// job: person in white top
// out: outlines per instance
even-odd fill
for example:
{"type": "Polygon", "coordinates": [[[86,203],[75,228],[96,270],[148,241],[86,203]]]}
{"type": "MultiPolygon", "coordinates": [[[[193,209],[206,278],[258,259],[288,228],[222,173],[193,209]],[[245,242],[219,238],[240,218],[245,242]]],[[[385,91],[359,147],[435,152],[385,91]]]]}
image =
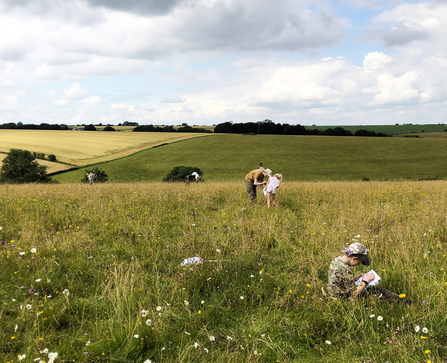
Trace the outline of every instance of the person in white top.
{"type": "Polygon", "coordinates": [[[88,174],[87,173],[87,178],[90,185],[94,185],[95,180],[96,176],[94,169],[88,174]]]}
{"type": "Polygon", "coordinates": [[[271,177],[270,177],[268,181],[266,186],[267,200],[267,205],[270,209],[270,205],[274,206],[275,204],[275,198],[277,187],[278,189],[282,180],[282,174],[275,174],[271,177]]]}
{"type": "Polygon", "coordinates": [[[196,172],[194,172],[190,175],[196,178],[195,179],[198,184],[200,177],[200,175],[196,172]]]}

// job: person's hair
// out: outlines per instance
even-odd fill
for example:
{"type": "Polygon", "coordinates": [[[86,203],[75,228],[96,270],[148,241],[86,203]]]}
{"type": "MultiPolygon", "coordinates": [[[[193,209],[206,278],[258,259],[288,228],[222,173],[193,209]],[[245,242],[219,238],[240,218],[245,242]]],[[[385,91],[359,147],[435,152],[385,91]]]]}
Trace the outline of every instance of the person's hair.
{"type": "Polygon", "coordinates": [[[278,181],[282,181],[282,174],[277,173],[273,175],[276,177],[278,177],[276,178],[280,180],[278,181]]]}

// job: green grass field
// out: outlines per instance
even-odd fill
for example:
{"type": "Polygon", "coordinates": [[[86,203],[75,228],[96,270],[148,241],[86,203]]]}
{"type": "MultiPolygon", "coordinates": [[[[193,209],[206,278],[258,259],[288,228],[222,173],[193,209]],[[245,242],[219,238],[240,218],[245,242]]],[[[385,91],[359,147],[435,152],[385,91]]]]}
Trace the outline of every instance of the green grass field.
{"type": "MultiPolygon", "coordinates": [[[[365,129],[369,131],[373,131],[378,132],[385,133],[389,135],[393,135],[407,133],[413,133],[436,132],[445,132],[447,129],[447,124],[425,125],[417,125],[404,124],[400,125],[341,125],[341,127],[354,133],[360,129],[365,129]]],[[[307,129],[314,129],[325,130],[328,128],[334,128],[338,126],[306,126],[307,129]]]]}
{"type": "Polygon", "coordinates": [[[444,181],[426,182],[352,182],[298,183],[284,182],[277,194],[278,206],[267,210],[264,197],[256,205],[249,205],[243,183],[208,183],[193,185],[154,183],[86,185],[0,185],[0,304],[0,362],[48,361],[48,353],[59,354],[55,362],[225,362],[426,362],[444,362],[447,358],[447,275],[446,242],[447,194],[444,181]],[[371,267],[356,267],[357,274],[373,269],[382,276],[381,285],[414,301],[411,306],[381,301],[377,296],[350,302],[334,301],[323,295],[329,263],[352,241],[364,243],[371,251],[371,267]],[[185,259],[196,255],[210,261],[194,267],[178,265],[185,259]]]}
{"type": "MultiPolygon", "coordinates": [[[[181,165],[199,167],[203,172],[205,181],[223,181],[242,180],[249,171],[256,168],[261,161],[274,172],[282,173],[286,181],[311,180],[361,180],[365,178],[372,180],[400,180],[443,179],[447,177],[447,140],[443,139],[379,138],[357,137],[295,136],[263,135],[249,136],[241,135],[218,134],[211,137],[199,138],[175,143],[144,151],[126,158],[106,163],[93,165],[106,171],[111,182],[161,181],[173,167],[181,165]]],[[[53,176],[62,183],[79,183],[86,171],[83,169],[53,176]]]]}

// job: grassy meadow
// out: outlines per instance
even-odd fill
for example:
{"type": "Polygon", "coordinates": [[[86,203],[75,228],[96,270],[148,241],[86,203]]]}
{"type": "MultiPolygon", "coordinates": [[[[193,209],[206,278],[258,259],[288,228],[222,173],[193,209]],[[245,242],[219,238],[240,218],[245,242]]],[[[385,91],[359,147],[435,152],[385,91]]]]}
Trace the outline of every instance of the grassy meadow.
{"type": "Polygon", "coordinates": [[[48,166],[48,173],[69,169],[74,166],[83,166],[98,162],[102,162],[124,157],[137,152],[165,143],[169,143],[205,135],[204,134],[186,133],[151,133],[129,132],[73,131],[35,130],[0,130],[0,152],[6,153],[13,148],[43,153],[47,156],[53,153],[62,164],[45,161],[40,163],[48,166]]]}
{"type": "MultiPolygon", "coordinates": [[[[377,133],[381,132],[390,135],[397,135],[407,133],[421,133],[430,132],[443,133],[447,128],[447,124],[431,124],[427,125],[409,124],[398,124],[394,125],[351,125],[339,126],[354,133],[360,129],[365,129],[369,131],[373,131],[377,133]]],[[[314,129],[325,130],[328,128],[334,128],[338,126],[306,126],[307,129],[314,129]]]]}
{"type": "Polygon", "coordinates": [[[160,183],[108,184],[90,186],[85,184],[0,186],[0,265],[3,277],[0,281],[0,361],[7,362],[48,360],[48,353],[57,353],[56,362],[386,362],[442,362],[447,360],[447,275],[446,243],[447,193],[445,182],[283,182],[277,197],[278,207],[267,209],[264,197],[259,196],[257,204],[249,205],[243,181],[185,185],[160,183]],[[331,260],[340,254],[340,250],[354,241],[364,243],[371,251],[371,267],[356,267],[358,273],[373,269],[382,276],[381,285],[413,301],[412,305],[385,302],[376,297],[345,302],[331,300],[321,293],[327,282],[327,271],[331,260]],[[207,261],[196,266],[179,266],[184,259],[197,256],[207,261]]]}
{"type": "MultiPolygon", "coordinates": [[[[287,181],[361,180],[365,178],[372,180],[406,180],[439,179],[447,178],[447,139],[384,138],[356,137],[305,136],[261,135],[252,136],[246,135],[216,134],[211,137],[196,138],[143,151],[125,158],[105,163],[92,165],[106,171],[111,182],[129,182],[160,181],[176,166],[182,165],[201,168],[204,180],[216,182],[243,180],[244,176],[251,170],[257,168],[259,162],[263,162],[264,166],[283,174],[287,181]]],[[[85,173],[85,167],[81,169],[53,176],[62,183],[79,183],[85,173]]]]}

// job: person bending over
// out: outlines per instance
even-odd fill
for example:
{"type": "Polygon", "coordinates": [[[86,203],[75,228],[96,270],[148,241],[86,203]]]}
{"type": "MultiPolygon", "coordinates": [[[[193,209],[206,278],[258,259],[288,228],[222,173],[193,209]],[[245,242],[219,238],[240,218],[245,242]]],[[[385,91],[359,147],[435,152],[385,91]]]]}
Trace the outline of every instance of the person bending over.
{"type": "Polygon", "coordinates": [[[245,182],[250,201],[253,202],[256,200],[256,189],[258,185],[265,185],[266,183],[263,179],[268,176],[270,177],[272,173],[270,169],[263,170],[259,169],[255,169],[248,173],[245,177],[245,182]]]}

